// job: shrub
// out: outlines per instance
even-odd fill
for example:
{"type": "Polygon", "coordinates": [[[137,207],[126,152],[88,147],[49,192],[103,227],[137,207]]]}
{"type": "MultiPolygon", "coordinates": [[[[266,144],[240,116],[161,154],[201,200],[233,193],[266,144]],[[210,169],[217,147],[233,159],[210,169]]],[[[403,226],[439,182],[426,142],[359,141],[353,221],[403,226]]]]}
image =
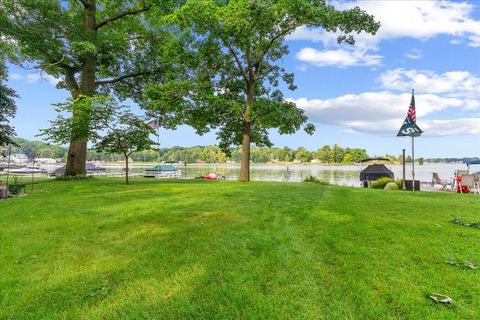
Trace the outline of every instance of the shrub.
{"type": "Polygon", "coordinates": [[[303,181],[303,182],[319,184],[324,185],[330,185],[330,183],[324,180],[318,179],[317,177],[313,176],[307,176],[303,181]]]}
{"type": "Polygon", "coordinates": [[[8,190],[11,195],[18,195],[22,194],[25,190],[26,184],[21,181],[17,176],[13,176],[12,179],[12,184],[11,182],[8,186],[8,190]]]}
{"type": "Polygon", "coordinates": [[[387,183],[391,182],[395,181],[394,180],[390,178],[384,177],[385,178],[381,178],[376,181],[371,183],[370,188],[377,189],[384,189],[387,183]]]}
{"type": "Polygon", "coordinates": [[[390,178],[386,177],[382,178],[380,178],[380,179],[376,181],[371,183],[370,188],[377,189],[385,189],[385,186],[390,182],[392,182],[396,184],[398,188],[396,189],[400,189],[402,188],[402,184],[401,180],[394,180],[390,178]]]}
{"type": "Polygon", "coordinates": [[[386,184],[384,188],[386,190],[397,190],[399,189],[398,185],[394,182],[390,182],[386,184]]]}

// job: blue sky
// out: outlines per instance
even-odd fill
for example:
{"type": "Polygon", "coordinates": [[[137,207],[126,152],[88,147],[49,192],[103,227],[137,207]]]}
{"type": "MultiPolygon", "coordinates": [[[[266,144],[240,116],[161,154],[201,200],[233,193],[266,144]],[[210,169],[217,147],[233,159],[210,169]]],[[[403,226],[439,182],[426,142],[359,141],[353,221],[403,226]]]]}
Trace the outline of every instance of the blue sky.
{"type": "MultiPolygon", "coordinates": [[[[314,150],[326,144],[338,144],[344,147],[363,147],[372,155],[400,154],[402,147],[410,151],[410,138],[396,138],[396,133],[404,119],[409,105],[411,88],[415,89],[417,113],[417,124],[426,132],[416,142],[416,156],[431,157],[447,157],[480,156],[480,1],[342,1],[333,3],[340,8],[348,8],[357,5],[374,15],[383,25],[376,36],[360,34],[354,46],[336,44],[336,35],[327,33],[320,29],[301,28],[288,38],[290,53],[282,62],[287,71],[295,73],[298,89],[294,92],[285,91],[285,96],[305,110],[310,119],[316,126],[316,132],[312,137],[301,132],[293,135],[279,135],[273,130],[271,137],[276,146],[304,147],[314,150]]],[[[18,136],[33,140],[39,129],[48,127],[48,121],[54,119],[56,115],[51,104],[62,101],[69,96],[68,92],[54,88],[56,80],[47,75],[10,65],[9,85],[19,93],[17,117],[13,120],[18,136]]],[[[198,136],[190,128],[182,127],[175,131],[161,130],[161,142],[163,146],[180,145],[184,146],[216,144],[215,133],[198,136]]]]}

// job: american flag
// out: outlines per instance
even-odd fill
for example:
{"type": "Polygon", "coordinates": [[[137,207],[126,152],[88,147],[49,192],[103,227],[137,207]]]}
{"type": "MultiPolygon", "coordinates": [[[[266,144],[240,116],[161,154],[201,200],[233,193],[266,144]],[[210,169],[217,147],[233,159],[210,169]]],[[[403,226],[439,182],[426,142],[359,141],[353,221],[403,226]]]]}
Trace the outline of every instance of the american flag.
{"type": "Polygon", "coordinates": [[[158,119],[155,119],[151,120],[151,121],[147,123],[151,128],[155,129],[159,128],[158,121],[158,119]]]}
{"type": "Polygon", "coordinates": [[[415,124],[416,120],[416,115],[415,104],[415,100],[413,90],[412,91],[412,95],[410,104],[408,109],[407,116],[408,116],[412,119],[415,124]]]}

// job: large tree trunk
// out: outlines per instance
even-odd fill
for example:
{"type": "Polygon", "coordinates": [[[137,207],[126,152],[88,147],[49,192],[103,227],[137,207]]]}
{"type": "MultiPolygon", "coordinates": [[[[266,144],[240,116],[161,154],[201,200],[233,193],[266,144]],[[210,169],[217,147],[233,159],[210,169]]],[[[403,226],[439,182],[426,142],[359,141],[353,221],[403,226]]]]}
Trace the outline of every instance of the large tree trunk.
{"type": "MultiPolygon", "coordinates": [[[[71,176],[82,175],[86,174],[85,166],[87,151],[87,147],[88,137],[83,136],[86,129],[84,126],[89,126],[88,121],[79,121],[82,125],[72,128],[72,138],[69,146],[65,176],[71,176]]],[[[95,54],[85,53],[83,56],[83,63],[81,71],[81,82],[79,88],[70,89],[74,98],[82,95],[90,97],[95,95],[96,89],[95,85],[96,77],[96,71],[97,63],[95,54]]],[[[86,4],[84,14],[84,19],[85,41],[96,44],[97,35],[96,24],[96,0],[85,0],[86,4]]],[[[89,116],[82,113],[83,110],[74,110],[72,117],[89,116]]]]}
{"type": "Polygon", "coordinates": [[[68,152],[66,169],[65,174],[67,176],[85,175],[86,173],[85,165],[86,161],[86,145],[87,143],[85,139],[77,139],[70,142],[68,152]]]}
{"type": "Polygon", "coordinates": [[[239,180],[245,182],[250,181],[250,141],[251,127],[251,123],[244,121],[243,123],[242,146],[242,155],[240,173],[239,180]]]}
{"type": "Polygon", "coordinates": [[[239,181],[243,181],[246,182],[250,181],[250,154],[251,132],[251,125],[252,125],[250,117],[251,112],[254,99],[255,84],[253,80],[253,75],[252,75],[249,82],[247,92],[247,98],[245,112],[243,118],[242,143],[242,156],[240,172],[239,181]]]}

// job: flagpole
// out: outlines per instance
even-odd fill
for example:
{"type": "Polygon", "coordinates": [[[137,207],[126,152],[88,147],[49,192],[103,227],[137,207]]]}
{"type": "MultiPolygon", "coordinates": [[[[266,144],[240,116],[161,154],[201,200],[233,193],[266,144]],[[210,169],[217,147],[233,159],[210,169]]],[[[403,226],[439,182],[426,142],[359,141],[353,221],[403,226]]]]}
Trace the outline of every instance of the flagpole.
{"type": "Polygon", "coordinates": [[[402,189],[405,190],[406,188],[406,171],[405,166],[406,168],[405,159],[406,159],[405,154],[405,149],[402,149],[402,167],[403,169],[402,174],[403,172],[402,189]]]}
{"type": "Polygon", "coordinates": [[[412,178],[412,192],[416,191],[415,190],[415,157],[414,148],[415,150],[414,137],[419,136],[424,132],[416,125],[416,116],[414,95],[414,91],[412,88],[412,96],[409,108],[407,114],[407,116],[400,129],[397,136],[412,136],[412,172],[411,170],[412,178]]]}
{"type": "Polygon", "coordinates": [[[33,157],[32,172],[32,182],[31,191],[33,192],[34,176],[35,170],[34,172],[35,168],[35,147],[33,150],[33,157]]]}
{"type": "MultiPolygon", "coordinates": [[[[412,134],[412,192],[416,191],[415,190],[415,172],[414,165],[415,161],[414,150],[414,137],[412,134]]],[[[412,98],[414,95],[414,89],[412,89],[412,98]]]]}
{"type": "Polygon", "coordinates": [[[412,192],[416,191],[415,190],[415,173],[414,164],[415,160],[414,151],[414,136],[412,136],[412,192]]]}
{"type": "Polygon", "coordinates": [[[9,189],[9,179],[10,171],[11,153],[11,143],[9,143],[8,148],[8,152],[7,169],[6,186],[7,190],[6,191],[6,195],[8,199],[9,189]]]}
{"type": "Polygon", "coordinates": [[[159,129],[159,117],[157,117],[157,146],[158,150],[157,159],[157,180],[160,176],[160,146],[159,129]]]}

